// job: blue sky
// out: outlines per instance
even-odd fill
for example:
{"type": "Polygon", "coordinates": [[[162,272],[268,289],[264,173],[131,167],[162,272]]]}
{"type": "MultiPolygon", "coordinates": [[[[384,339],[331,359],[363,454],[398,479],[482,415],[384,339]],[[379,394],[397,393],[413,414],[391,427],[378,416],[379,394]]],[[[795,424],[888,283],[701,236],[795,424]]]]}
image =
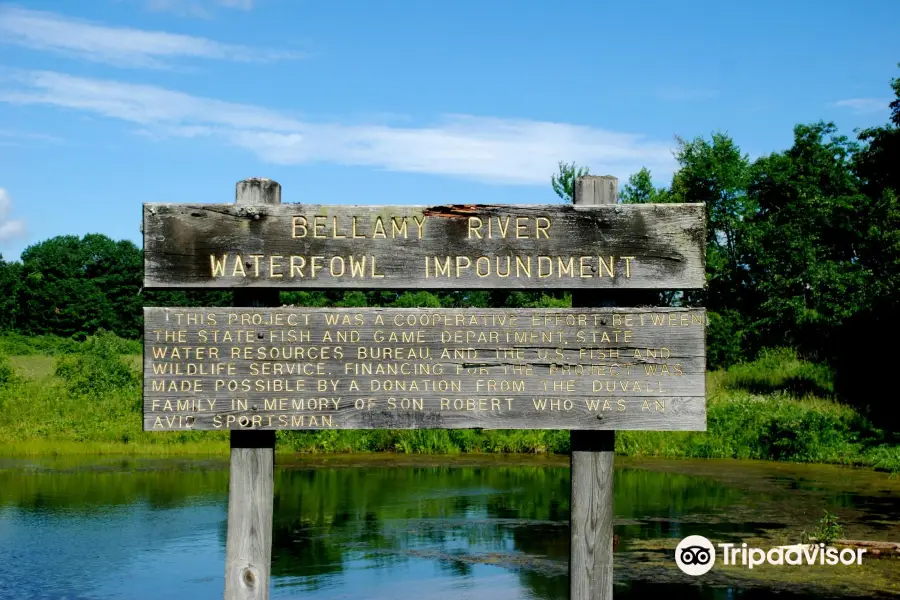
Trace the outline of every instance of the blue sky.
{"type": "Polygon", "coordinates": [[[235,182],[246,177],[269,177],[283,184],[283,201],[335,204],[534,203],[556,202],[548,180],[561,159],[625,179],[644,165],[661,185],[669,182],[675,134],[688,138],[727,130],[746,153],[756,156],[788,147],[794,123],[833,120],[843,132],[887,121],[891,77],[900,76],[899,0],[832,1],[676,2],[473,1],[145,0],[33,1],[7,4],[0,0],[0,253],[15,259],[26,246],[55,235],[98,232],[140,243],[141,202],[233,202],[235,182]]]}

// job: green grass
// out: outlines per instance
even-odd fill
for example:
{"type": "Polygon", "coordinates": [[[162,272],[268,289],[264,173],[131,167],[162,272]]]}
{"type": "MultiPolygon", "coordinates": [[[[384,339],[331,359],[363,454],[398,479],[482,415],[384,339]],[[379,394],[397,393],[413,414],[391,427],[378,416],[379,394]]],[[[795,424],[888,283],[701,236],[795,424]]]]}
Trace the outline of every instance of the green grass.
{"type": "MultiPolygon", "coordinates": [[[[869,466],[888,471],[900,471],[900,446],[894,438],[873,426],[861,413],[835,400],[829,369],[797,359],[791,351],[772,349],[755,361],[707,374],[708,432],[616,432],[616,452],[627,455],[664,457],[762,459],[869,466]]],[[[228,433],[199,431],[146,432],[141,430],[140,356],[121,353],[135,349],[113,337],[101,335],[80,343],[77,352],[58,352],[53,356],[30,354],[0,361],[13,375],[0,382],[0,455],[125,454],[216,454],[228,451],[228,433]]],[[[278,431],[278,452],[387,452],[437,454],[442,453],[568,453],[570,439],[567,431],[528,430],[325,430],[317,431],[278,431]]],[[[10,344],[0,337],[0,347],[36,346],[18,339],[10,344]]]]}
{"type": "Polygon", "coordinates": [[[35,380],[43,380],[50,381],[55,380],[56,358],[52,356],[32,355],[24,356],[9,356],[8,361],[18,375],[25,378],[35,380]]]}
{"type": "MultiPolygon", "coordinates": [[[[29,336],[13,332],[5,332],[0,335],[0,356],[56,356],[77,353],[83,350],[87,341],[77,341],[71,338],[66,338],[53,335],[45,335],[29,336]]],[[[141,342],[136,340],[127,340],[116,337],[118,347],[126,354],[139,354],[143,351],[141,342]]]]}
{"type": "Polygon", "coordinates": [[[801,397],[811,395],[823,398],[832,398],[834,394],[833,375],[828,366],[809,362],[798,359],[795,352],[788,348],[763,349],[756,361],[736,365],[721,373],[721,386],[726,389],[746,391],[758,394],[787,393],[796,397],[801,397]]]}

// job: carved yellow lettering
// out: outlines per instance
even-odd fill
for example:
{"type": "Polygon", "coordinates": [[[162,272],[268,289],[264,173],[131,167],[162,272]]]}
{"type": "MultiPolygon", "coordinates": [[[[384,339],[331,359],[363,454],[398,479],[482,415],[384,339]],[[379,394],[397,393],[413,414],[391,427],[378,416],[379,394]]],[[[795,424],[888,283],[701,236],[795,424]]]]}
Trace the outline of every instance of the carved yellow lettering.
{"type": "Polygon", "coordinates": [[[372,238],[385,238],[387,237],[383,221],[381,216],[377,216],[374,223],[373,233],[372,238]]]}
{"type": "Polygon", "coordinates": [[[324,221],[327,217],[320,215],[316,215],[313,219],[314,222],[313,227],[313,238],[325,238],[326,236],[324,230],[326,226],[324,221]],[[324,231],[320,232],[320,229],[324,231]]]}
{"type": "Polygon", "coordinates": [[[394,238],[398,237],[398,234],[402,233],[404,239],[408,238],[407,219],[406,217],[399,218],[397,217],[391,217],[392,229],[392,237],[394,238]]]}
{"type": "Polygon", "coordinates": [[[275,278],[283,278],[284,274],[280,272],[281,266],[282,266],[280,262],[283,258],[283,256],[275,255],[271,255],[269,262],[269,269],[270,277],[275,278]]]}
{"type": "Polygon", "coordinates": [[[292,237],[296,239],[306,237],[308,233],[308,229],[307,227],[308,223],[306,218],[302,216],[295,216],[292,220],[292,237]]]}
{"type": "Polygon", "coordinates": [[[473,236],[478,239],[482,239],[481,227],[483,226],[483,222],[481,218],[476,216],[470,216],[468,219],[468,234],[467,236],[470,240],[473,236]]]}
{"type": "Polygon", "coordinates": [[[223,254],[221,261],[218,261],[214,255],[210,255],[211,271],[211,276],[216,277],[225,276],[225,268],[228,256],[228,254],[223,254]]]}

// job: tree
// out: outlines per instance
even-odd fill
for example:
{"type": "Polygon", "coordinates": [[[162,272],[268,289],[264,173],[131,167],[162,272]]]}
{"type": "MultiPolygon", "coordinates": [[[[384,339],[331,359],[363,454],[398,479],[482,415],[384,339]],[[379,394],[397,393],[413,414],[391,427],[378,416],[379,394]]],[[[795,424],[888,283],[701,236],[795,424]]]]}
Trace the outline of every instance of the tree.
{"type": "Polygon", "coordinates": [[[651,203],[664,203],[669,201],[669,191],[665,188],[657,188],[653,186],[651,173],[646,167],[642,167],[639,171],[629,176],[628,181],[622,188],[620,195],[620,202],[628,204],[651,203]]]}
{"type": "Polygon", "coordinates": [[[900,167],[900,79],[894,78],[891,82],[894,98],[890,105],[891,115],[887,125],[862,130],[857,137],[862,147],[853,156],[853,167],[868,203],[853,215],[855,228],[861,235],[854,248],[854,260],[870,275],[867,282],[865,297],[859,311],[842,322],[836,334],[835,348],[831,361],[836,371],[835,389],[843,397],[861,406],[871,409],[873,418],[886,427],[900,431],[900,414],[889,394],[884,394],[883,383],[876,377],[868,377],[860,374],[859,349],[881,347],[885,341],[900,338],[900,327],[895,316],[900,308],[900,167]]]}
{"type": "Polygon", "coordinates": [[[891,114],[889,123],[884,126],[869,128],[860,132],[858,137],[863,146],[855,155],[853,167],[860,180],[861,189],[870,200],[861,225],[866,231],[865,238],[858,249],[860,259],[873,273],[873,307],[878,306],[881,312],[898,309],[900,289],[900,78],[893,78],[890,83],[895,97],[890,104],[891,114]]]}
{"type": "Polygon", "coordinates": [[[761,294],[759,327],[769,345],[784,344],[798,348],[813,358],[827,359],[832,354],[835,330],[867,303],[867,288],[871,280],[871,270],[859,260],[868,232],[864,224],[871,200],[860,192],[859,181],[852,170],[852,157],[858,146],[844,136],[838,135],[833,123],[819,123],[795,126],[793,146],[789,150],[761,158],[754,164],[749,191],[759,209],[748,228],[753,259],[751,266],[756,287],[761,294]]]}
{"type": "Polygon", "coordinates": [[[747,256],[744,242],[745,220],[755,212],[754,203],[746,196],[750,166],[749,159],[725,133],[714,133],[709,141],[700,137],[690,141],[679,138],[675,155],[680,167],[673,177],[669,201],[689,203],[705,203],[707,220],[706,258],[708,287],[705,293],[692,292],[685,295],[688,304],[703,304],[712,311],[743,311],[755,301],[747,277],[747,256]]]}
{"type": "Polygon", "coordinates": [[[141,308],[142,303],[139,295],[142,279],[141,251],[130,241],[116,242],[103,235],[89,234],[80,239],[76,236],[59,236],[31,246],[23,252],[19,296],[18,327],[22,332],[34,334],[52,334],[83,337],[102,329],[114,332],[121,336],[134,338],[140,336],[141,308]]]}
{"type": "Polygon", "coordinates": [[[3,260],[2,254],[0,254],[0,331],[11,330],[15,328],[18,309],[18,301],[19,284],[21,277],[21,264],[14,262],[7,262],[3,260]]]}
{"type": "Polygon", "coordinates": [[[900,189],[900,117],[900,78],[893,78],[890,83],[895,96],[890,105],[891,114],[889,123],[884,126],[868,128],[861,131],[858,138],[864,145],[855,157],[855,169],[862,182],[863,188],[870,197],[880,197],[889,190],[896,194],[900,189]]]}
{"type": "Polygon", "coordinates": [[[586,167],[578,167],[575,162],[568,164],[561,161],[558,164],[558,174],[552,176],[551,181],[552,187],[555,193],[562,199],[571,203],[574,202],[574,187],[576,179],[581,176],[589,174],[589,169],[586,167]]]}

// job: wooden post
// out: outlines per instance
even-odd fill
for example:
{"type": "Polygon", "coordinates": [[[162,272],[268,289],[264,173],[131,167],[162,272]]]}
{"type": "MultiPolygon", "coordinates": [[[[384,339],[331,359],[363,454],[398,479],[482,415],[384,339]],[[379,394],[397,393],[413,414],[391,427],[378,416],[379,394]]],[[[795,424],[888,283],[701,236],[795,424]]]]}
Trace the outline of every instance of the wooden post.
{"type": "MultiPolygon", "coordinates": [[[[569,571],[571,600],[613,600],[613,477],[615,432],[611,430],[572,430],[570,434],[571,456],[570,541],[570,556],[569,571]]],[[[618,179],[611,176],[582,176],[575,181],[574,204],[580,206],[592,206],[618,203],[618,179]]],[[[594,292],[573,292],[573,307],[614,306],[615,302],[608,295],[602,299],[594,292]]]]}
{"type": "MultiPolygon", "coordinates": [[[[273,523],[275,431],[249,431],[231,430],[230,468],[224,600],[268,600],[269,596],[273,523]]],[[[248,205],[281,204],[281,188],[279,184],[267,179],[252,178],[238,182],[236,186],[236,204],[248,205]]],[[[238,290],[233,293],[233,305],[241,307],[280,306],[280,293],[276,290],[238,290]]]]}

